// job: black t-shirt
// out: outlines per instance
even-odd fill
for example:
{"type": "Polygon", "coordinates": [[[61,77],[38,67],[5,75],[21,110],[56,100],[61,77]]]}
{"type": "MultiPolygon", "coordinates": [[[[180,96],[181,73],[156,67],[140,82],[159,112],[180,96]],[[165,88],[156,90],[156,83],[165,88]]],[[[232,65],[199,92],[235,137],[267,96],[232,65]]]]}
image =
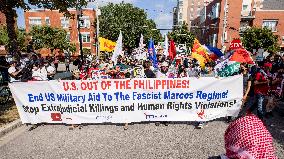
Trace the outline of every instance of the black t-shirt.
{"type": "Polygon", "coordinates": [[[145,69],[144,72],[147,78],[156,78],[156,76],[153,72],[153,71],[149,69],[145,69]]]}
{"type": "Polygon", "coordinates": [[[250,75],[247,81],[251,81],[251,85],[250,90],[248,94],[248,96],[252,97],[253,95],[254,97],[254,85],[255,77],[256,76],[250,75]]]}

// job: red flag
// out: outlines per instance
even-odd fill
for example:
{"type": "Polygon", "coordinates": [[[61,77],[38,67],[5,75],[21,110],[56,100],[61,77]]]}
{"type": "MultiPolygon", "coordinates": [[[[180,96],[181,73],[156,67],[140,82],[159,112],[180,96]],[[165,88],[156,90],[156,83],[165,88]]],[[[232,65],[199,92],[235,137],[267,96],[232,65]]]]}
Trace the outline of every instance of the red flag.
{"type": "Polygon", "coordinates": [[[172,61],[175,57],[176,55],[176,49],[175,44],[173,40],[170,40],[170,46],[169,51],[169,55],[171,58],[172,61]]]}
{"type": "Polygon", "coordinates": [[[250,64],[254,64],[254,62],[250,55],[250,51],[249,53],[246,49],[240,48],[238,49],[236,49],[233,54],[230,58],[230,61],[235,61],[237,62],[250,64]]]}

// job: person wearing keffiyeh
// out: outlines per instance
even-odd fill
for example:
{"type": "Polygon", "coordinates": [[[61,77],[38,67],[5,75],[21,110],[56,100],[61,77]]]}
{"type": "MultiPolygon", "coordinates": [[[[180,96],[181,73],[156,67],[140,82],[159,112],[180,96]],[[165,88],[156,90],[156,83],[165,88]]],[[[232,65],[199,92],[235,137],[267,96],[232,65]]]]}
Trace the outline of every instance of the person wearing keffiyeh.
{"type": "Polygon", "coordinates": [[[224,155],[220,155],[221,159],[277,159],[273,145],[273,139],[271,135],[261,120],[256,116],[252,114],[248,114],[247,116],[242,117],[235,121],[230,124],[225,133],[225,142],[226,154],[224,155]]]}

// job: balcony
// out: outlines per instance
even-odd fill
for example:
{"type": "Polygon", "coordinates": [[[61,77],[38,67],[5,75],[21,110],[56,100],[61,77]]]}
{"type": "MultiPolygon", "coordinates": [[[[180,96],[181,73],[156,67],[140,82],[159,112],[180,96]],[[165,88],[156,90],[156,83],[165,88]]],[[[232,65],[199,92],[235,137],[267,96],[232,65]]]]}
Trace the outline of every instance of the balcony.
{"type": "Polygon", "coordinates": [[[241,11],[241,19],[244,20],[251,20],[255,19],[255,16],[253,11],[241,11]]]}
{"type": "Polygon", "coordinates": [[[252,28],[250,26],[246,26],[244,27],[240,27],[239,30],[239,34],[243,34],[247,29],[252,28]]]}

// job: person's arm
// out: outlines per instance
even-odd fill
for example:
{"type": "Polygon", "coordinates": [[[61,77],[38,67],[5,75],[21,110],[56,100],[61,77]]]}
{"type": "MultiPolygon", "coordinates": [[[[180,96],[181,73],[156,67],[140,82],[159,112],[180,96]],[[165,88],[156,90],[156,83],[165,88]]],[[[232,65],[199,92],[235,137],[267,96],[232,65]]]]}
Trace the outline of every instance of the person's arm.
{"type": "Polygon", "coordinates": [[[268,84],[268,80],[261,82],[256,80],[254,83],[254,85],[255,85],[268,84]]]}
{"type": "Polygon", "coordinates": [[[18,71],[10,73],[9,71],[10,76],[12,76],[14,78],[23,70],[21,69],[18,71]]]}
{"type": "Polygon", "coordinates": [[[257,73],[256,76],[254,83],[254,85],[268,84],[269,81],[268,80],[262,81],[260,81],[261,75],[260,73],[257,73]]]}
{"type": "Polygon", "coordinates": [[[252,81],[248,81],[248,83],[245,94],[244,95],[242,100],[245,101],[246,101],[248,93],[250,92],[252,81]]]}

